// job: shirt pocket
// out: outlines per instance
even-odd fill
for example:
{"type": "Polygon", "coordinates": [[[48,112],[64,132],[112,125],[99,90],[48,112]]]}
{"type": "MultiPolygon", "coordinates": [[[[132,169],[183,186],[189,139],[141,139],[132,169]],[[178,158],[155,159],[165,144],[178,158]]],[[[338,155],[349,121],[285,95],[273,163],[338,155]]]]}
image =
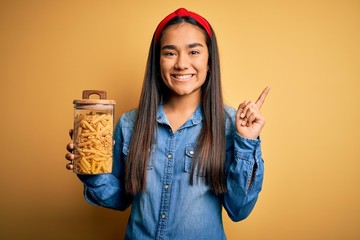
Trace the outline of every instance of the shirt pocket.
{"type": "MultiPolygon", "coordinates": [[[[195,160],[194,158],[195,152],[195,144],[188,144],[185,146],[185,150],[184,167],[184,171],[189,174],[191,173],[191,169],[192,165],[195,160]]],[[[204,175],[202,174],[198,175],[197,172],[197,165],[194,170],[194,174],[195,176],[199,176],[203,177],[204,175]]],[[[195,162],[194,164],[196,164],[195,162]]]]}
{"type": "MultiPolygon", "coordinates": [[[[156,144],[153,144],[151,147],[150,152],[149,150],[150,154],[149,159],[149,163],[147,167],[147,170],[152,170],[154,166],[156,146],[156,144]]],[[[129,144],[125,143],[123,145],[122,151],[125,156],[125,160],[127,156],[129,151],[129,144]]]]}

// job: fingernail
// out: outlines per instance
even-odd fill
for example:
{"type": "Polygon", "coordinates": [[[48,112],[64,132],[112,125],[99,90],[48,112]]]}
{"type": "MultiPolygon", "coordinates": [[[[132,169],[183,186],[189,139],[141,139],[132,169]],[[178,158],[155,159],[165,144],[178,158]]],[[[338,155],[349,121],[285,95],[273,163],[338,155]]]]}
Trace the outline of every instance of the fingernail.
{"type": "Polygon", "coordinates": [[[70,153],[67,153],[67,159],[72,160],[74,159],[74,155],[70,153]]]}

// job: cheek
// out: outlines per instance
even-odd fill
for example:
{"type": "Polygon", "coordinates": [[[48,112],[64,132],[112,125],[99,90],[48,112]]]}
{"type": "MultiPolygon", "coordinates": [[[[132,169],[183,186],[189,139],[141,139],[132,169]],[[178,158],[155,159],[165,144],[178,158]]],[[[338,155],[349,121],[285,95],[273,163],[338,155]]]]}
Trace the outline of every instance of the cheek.
{"type": "Polygon", "coordinates": [[[207,62],[205,63],[207,64],[203,64],[202,69],[202,77],[204,82],[206,81],[209,71],[209,66],[207,62]]]}
{"type": "Polygon", "coordinates": [[[159,72],[161,79],[161,80],[167,87],[168,85],[168,84],[166,80],[167,79],[166,77],[168,70],[167,72],[168,66],[167,68],[166,60],[165,62],[160,60],[160,65],[159,63],[160,69],[160,74],[159,72]]]}
{"type": "Polygon", "coordinates": [[[202,70],[202,71],[206,71],[206,73],[209,69],[208,61],[208,57],[206,57],[199,59],[197,66],[198,64],[199,68],[203,69],[202,70]]]}
{"type": "Polygon", "coordinates": [[[164,71],[165,67],[163,62],[161,60],[160,62],[160,66],[159,64],[160,68],[160,74],[162,78],[163,80],[164,78],[164,71]]]}
{"type": "Polygon", "coordinates": [[[209,69],[209,67],[208,63],[206,59],[202,60],[204,61],[199,62],[198,66],[197,64],[198,68],[198,71],[201,71],[201,73],[206,75],[209,69]]]}
{"type": "Polygon", "coordinates": [[[160,60],[160,71],[162,74],[165,73],[170,70],[171,66],[171,63],[170,65],[169,61],[160,60]]]}

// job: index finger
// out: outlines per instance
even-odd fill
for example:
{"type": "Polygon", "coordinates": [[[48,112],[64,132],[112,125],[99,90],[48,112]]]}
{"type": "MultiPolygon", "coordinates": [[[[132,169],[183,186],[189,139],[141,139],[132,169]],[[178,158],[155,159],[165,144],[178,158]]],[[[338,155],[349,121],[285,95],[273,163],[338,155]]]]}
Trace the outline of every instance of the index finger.
{"type": "Polygon", "coordinates": [[[266,87],[261,94],[255,103],[258,107],[260,109],[264,102],[269,91],[270,91],[270,87],[266,87]]]}

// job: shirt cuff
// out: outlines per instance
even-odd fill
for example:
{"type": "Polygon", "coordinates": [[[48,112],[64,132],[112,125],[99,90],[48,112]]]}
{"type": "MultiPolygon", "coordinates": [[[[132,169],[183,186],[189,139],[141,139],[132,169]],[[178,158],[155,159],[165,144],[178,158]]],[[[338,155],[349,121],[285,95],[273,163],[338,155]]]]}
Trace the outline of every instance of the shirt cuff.
{"type": "Polygon", "coordinates": [[[247,152],[252,152],[258,149],[261,143],[261,140],[259,136],[257,139],[250,139],[242,137],[239,133],[236,132],[235,135],[235,143],[240,151],[247,152]]]}

